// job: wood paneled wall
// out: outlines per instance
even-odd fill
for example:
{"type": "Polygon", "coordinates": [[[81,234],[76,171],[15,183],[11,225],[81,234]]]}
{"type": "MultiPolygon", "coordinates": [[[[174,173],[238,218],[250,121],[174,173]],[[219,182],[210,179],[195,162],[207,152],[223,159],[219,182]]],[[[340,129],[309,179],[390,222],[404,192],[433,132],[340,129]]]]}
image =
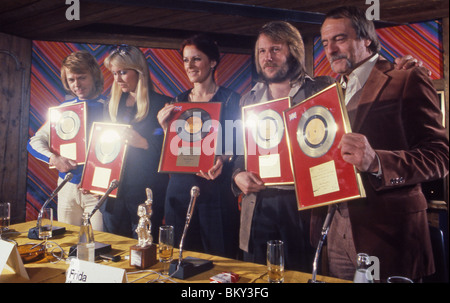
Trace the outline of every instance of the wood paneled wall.
{"type": "Polygon", "coordinates": [[[11,223],[23,222],[25,218],[27,157],[26,145],[28,138],[29,104],[30,99],[31,45],[31,41],[13,36],[0,33],[0,202],[11,202],[11,223]]]}

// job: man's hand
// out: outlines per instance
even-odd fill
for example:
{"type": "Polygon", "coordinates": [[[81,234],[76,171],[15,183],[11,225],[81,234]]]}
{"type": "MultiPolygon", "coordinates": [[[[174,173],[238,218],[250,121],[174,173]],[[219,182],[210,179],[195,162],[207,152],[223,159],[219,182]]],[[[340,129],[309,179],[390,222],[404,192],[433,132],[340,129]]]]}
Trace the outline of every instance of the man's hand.
{"type": "Polygon", "coordinates": [[[415,58],[410,55],[406,55],[406,56],[395,58],[394,62],[395,64],[395,68],[398,69],[408,69],[414,67],[418,67],[423,65],[423,62],[415,58]]]}
{"type": "Polygon", "coordinates": [[[50,165],[55,167],[59,172],[65,173],[75,169],[77,167],[77,163],[73,160],[66,158],[65,157],[53,154],[50,158],[49,163],[50,165]]]}
{"type": "Polygon", "coordinates": [[[252,172],[240,172],[235,176],[234,180],[236,184],[244,194],[255,193],[253,192],[258,192],[265,189],[264,183],[258,175],[252,172]]]}
{"type": "MultiPolygon", "coordinates": [[[[395,68],[399,70],[402,70],[400,69],[406,70],[415,67],[419,67],[423,66],[423,62],[422,61],[415,58],[410,55],[407,55],[400,58],[395,58],[394,63],[395,68]]],[[[427,69],[428,76],[431,77],[431,71],[427,69]]]]}
{"type": "Polygon", "coordinates": [[[377,173],[379,169],[378,162],[375,151],[373,149],[370,145],[366,137],[363,135],[355,133],[351,133],[347,134],[344,134],[338,146],[341,150],[341,154],[343,159],[347,162],[355,166],[358,170],[362,172],[366,172],[377,173]]]}

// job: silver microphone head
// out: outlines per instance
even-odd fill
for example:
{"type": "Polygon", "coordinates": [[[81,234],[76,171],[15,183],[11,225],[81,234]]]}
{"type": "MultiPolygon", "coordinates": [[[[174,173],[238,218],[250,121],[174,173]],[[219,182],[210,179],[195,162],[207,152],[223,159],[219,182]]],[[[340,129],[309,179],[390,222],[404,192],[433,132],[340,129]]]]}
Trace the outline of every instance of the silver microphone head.
{"type": "Polygon", "coordinates": [[[68,172],[65,177],[64,180],[69,181],[73,178],[73,174],[70,172],[68,172]]]}
{"type": "Polygon", "coordinates": [[[115,179],[113,180],[112,181],[110,185],[110,188],[113,189],[117,188],[119,185],[119,181],[115,179]]]}
{"type": "Polygon", "coordinates": [[[198,197],[200,193],[200,191],[199,187],[195,186],[194,185],[191,189],[191,197],[198,197]]]}

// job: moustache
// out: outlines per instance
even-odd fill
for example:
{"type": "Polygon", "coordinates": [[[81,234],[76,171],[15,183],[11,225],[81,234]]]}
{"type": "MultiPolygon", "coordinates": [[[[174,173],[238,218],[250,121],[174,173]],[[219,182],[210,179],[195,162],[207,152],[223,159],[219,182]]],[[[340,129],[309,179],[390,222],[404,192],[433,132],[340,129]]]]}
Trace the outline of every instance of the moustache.
{"type": "Polygon", "coordinates": [[[348,58],[344,55],[335,55],[337,56],[332,56],[330,59],[330,63],[332,63],[337,60],[342,59],[346,59],[348,58]]]}
{"type": "Polygon", "coordinates": [[[263,68],[270,67],[278,67],[278,65],[274,63],[265,63],[263,67],[263,68]]]}

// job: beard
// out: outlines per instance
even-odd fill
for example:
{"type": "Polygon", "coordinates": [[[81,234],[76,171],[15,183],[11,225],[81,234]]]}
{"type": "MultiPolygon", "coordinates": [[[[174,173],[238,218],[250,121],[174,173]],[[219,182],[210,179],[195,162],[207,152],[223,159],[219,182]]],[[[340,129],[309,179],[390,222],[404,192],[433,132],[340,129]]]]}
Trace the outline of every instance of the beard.
{"type": "Polygon", "coordinates": [[[280,83],[294,78],[294,74],[297,72],[299,64],[292,55],[289,55],[289,56],[285,63],[284,63],[280,66],[274,63],[266,63],[262,69],[260,75],[265,82],[268,83],[280,83]],[[273,75],[269,76],[265,74],[264,69],[266,67],[279,67],[278,71],[273,75]]]}

